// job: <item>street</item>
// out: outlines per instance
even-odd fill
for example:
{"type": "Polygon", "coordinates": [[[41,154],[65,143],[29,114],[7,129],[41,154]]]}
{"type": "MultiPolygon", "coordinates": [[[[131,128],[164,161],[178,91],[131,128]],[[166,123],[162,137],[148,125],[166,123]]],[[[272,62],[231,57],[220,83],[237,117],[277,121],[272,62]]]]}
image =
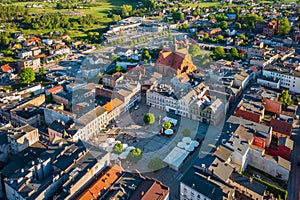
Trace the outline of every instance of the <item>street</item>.
{"type": "MultiPolygon", "coordinates": [[[[292,135],[291,138],[294,142],[294,146],[293,150],[291,154],[291,169],[288,182],[288,200],[294,200],[299,199],[299,192],[300,172],[300,166],[298,166],[298,164],[300,161],[300,154],[299,156],[300,148],[300,137],[299,120],[298,122],[298,126],[296,129],[296,134],[292,135]]],[[[300,113],[300,109],[298,108],[297,114],[299,115],[300,113]]]]}

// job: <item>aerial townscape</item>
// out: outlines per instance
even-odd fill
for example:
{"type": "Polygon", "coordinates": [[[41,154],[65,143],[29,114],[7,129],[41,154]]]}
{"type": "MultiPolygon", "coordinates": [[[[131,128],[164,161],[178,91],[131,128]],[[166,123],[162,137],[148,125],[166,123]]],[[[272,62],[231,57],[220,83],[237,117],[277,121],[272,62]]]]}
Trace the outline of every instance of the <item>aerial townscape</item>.
{"type": "Polygon", "coordinates": [[[294,0],[58,0],[0,0],[0,199],[9,200],[191,200],[300,200],[300,192],[300,0],[294,0]]]}

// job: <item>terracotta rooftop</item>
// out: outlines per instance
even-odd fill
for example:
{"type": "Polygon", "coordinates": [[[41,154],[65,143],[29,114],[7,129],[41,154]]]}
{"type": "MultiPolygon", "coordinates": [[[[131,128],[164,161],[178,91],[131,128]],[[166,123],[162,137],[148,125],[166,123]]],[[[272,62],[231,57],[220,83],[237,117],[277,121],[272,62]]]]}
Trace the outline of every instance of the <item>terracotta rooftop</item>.
{"type": "Polygon", "coordinates": [[[48,92],[52,94],[52,93],[56,93],[62,90],[64,88],[60,85],[55,87],[54,87],[47,90],[47,92],[48,92]]]}
{"type": "Polygon", "coordinates": [[[104,105],[103,108],[108,112],[109,112],[121,105],[123,102],[124,101],[119,100],[121,99],[115,98],[114,99],[104,105]]]}
{"type": "Polygon", "coordinates": [[[158,181],[154,179],[151,179],[146,177],[146,179],[141,183],[137,189],[132,195],[130,198],[130,200],[134,200],[138,199],[143,200],[158,200],[165,199],[166,197],[169,193],[169,188],[158,181]]]}
{"type": "Polygon", "coordinates": [[[9,64],[4,64],[6,65],[2,65],[1,68],[2,72],[7,72],[5,73],[10,72],[12,71],[12,69],[9,64]]]}
{"type": "Polygon", "coordinates": [[[107,189],[116,181],[117,181],[122,174],[123,169],[119,166],[118,165],[114,165],[113,167],[108,170],[101,176],[100,176],[98,180],[88,188],[83,193],[79,198],[76,199],[80,200],[97,200],[105,191],[107,189]]]}

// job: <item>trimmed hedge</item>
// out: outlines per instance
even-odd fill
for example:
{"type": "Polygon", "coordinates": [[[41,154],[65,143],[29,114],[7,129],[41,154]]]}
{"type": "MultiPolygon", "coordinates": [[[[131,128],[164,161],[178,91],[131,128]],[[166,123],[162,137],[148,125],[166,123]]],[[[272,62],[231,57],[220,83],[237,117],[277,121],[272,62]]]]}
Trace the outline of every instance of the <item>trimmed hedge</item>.
{"type": "Polygon", "coordinates": [[[287,190],[282,189],[273,185],[271,185],[271,184],[256,177],[252,177],[253,179],[262,184],[268,187],[265,189],[270,193],[274,194],[275,197],[281,199],[279,198],[286,200],[288,195],[288,194],[287,190]]]}

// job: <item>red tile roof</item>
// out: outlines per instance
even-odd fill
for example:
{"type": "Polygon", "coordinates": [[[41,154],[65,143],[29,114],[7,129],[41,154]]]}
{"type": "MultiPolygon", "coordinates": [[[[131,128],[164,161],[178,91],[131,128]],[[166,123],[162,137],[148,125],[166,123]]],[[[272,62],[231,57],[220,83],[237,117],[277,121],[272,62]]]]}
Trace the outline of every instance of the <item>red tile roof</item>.
{"type": "Polygon", "coordinates": [[[273,119],[272,119],[270,123],[270,126],[274,129],[272,130],[286,135],[290,135],[292,130],[292,124],[289,123],[281,120],[273,119]]]}
{"type": "Polygon", "coordinates": [[[166,50],[162,50],[160,53],[160,56],[156,63],[159,65],[168,66],[172,68],[178,72],[181,73],[187,72],[191,72],[196,70],[196,68],[194,65],[190,56],[187,52],[174,52],[166,50]]]}
{"type": "Polygon", "coordinates": [[[134,192],[130,198],[130,200],[137,200],[135,199],[144,200],[161,200],[166,198],[169,193],[169,188],[157,180],[146,177],[144,181],[140,184],[136,191],[134,192]]]}
{"type": "Polygon", "coordinates": [[[122,174],[123,169],[119,166],[118,165],[114,165],[113,167],[108,170],[93,184],[78,198],[76,199],[81,200],[96,200],[102,195],[104,191],[110,187],[115,181],[117,181],[122,174]]]}
{"type": "Polygon", "coordinates": [[[6,72],[7,73],[12,71],[12,69],[9,64],[4,64],[6,65],[2,65],[1,68],[2,72],[6,72]]]}
{"type": "Polygon", "coordinates": [[[56,94],[56,93],[61,91],[63,88],[63,87],[59,85],[59,86],[54,87],[47,90],[47,92],[51,93],[52,94],[56,94]]]}

